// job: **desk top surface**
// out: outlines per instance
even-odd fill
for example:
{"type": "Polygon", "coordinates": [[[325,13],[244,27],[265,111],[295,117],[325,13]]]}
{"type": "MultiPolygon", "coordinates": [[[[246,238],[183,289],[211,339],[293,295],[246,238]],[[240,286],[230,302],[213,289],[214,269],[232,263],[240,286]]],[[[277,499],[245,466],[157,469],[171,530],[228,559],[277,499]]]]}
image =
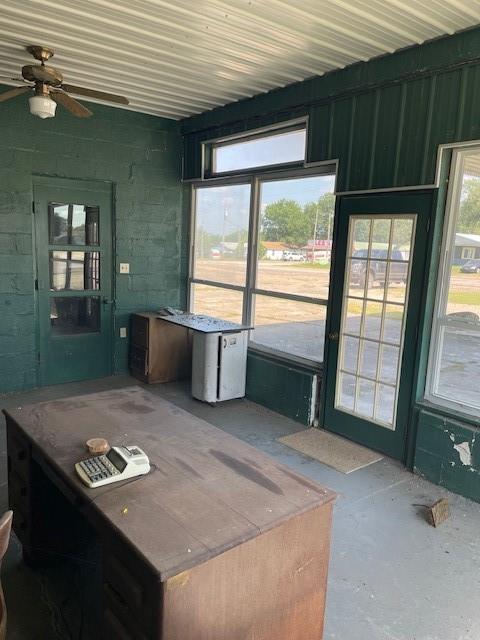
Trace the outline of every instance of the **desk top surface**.
{"type": "Polygon", "coordinates": [[[204,333],[218,333],[216,332],[226,333],[242,331],[253,328],[248,326],[221,319],[206,315],[200,315],[188,313],[166,316],[158,316],[159,319],[175,324],[183,326],[194,331],[198,331],[204,333]]]}
{"type": "Polygon", "coordinates": [[[336,495],[284,466],[247,444],[140,387],[126,388],[20,407],[5,412],[19,427],[57,474],[111,526],[146,559],[163,580],[201,563],[278,525],[294,516],[331,501],[336,495]],[[75,473],[74,463],[88,456],[84,444],[89,437],[106,437],[111,445],[139,445],[149,456],[152,467],[151,474],[91,490],[84,486],[75,473]]]}

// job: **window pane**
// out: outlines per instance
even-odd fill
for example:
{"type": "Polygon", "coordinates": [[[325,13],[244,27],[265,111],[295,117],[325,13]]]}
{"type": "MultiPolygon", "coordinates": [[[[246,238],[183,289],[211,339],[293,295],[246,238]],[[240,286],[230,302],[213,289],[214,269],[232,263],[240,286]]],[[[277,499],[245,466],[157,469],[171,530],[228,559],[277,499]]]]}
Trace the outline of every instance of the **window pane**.
{"type": "Polygon", "coordinates": [[[57,204],[51,203],[49,206],[49,232],[50,244],[95,245],[99,245],[99,208],[89,206],[74,204],[57,204]]]}
{"type": "Polygon", "coordinates": [[[228,289],[200,284],[192,284],[192,294],[193,300],[192,311],[197,314],[207,315],[238,323],[242,323],[243,293],[228,289]]]}
{"type": "Polygon", "coordinates": [[[214,147],[213,152],[213,164],[215,173],[220,173],[291,162],[303,161],[305,156],[306,133],[305,129],[263,136],[249,140],[236,142],[214,147]]]}
{"type": "Polygon", "coordinates": [[[194,277],[196,278],[244,286],[246,281],[246,269],[250,205],[250,185],[243,184],[218,187],[200,188],[196,190],[194,277]]]}
{"type": "Polygon", "coordinates": [[[54,297],[50,299],[50,313],[51,331],[52,335],[66,335],[96,332],[100,331],[100,297],[54,297]]]}
{"type": "Polygon", "coordinates": [[[98,290],[100,287],[100,252],[62,251],[50,251],[49,259],[50,261],[50,289],[58,291],[61,290],[98,290]]]}
{"type": "Polygon", "coordinates": [[[332,235],[334,218],[335,198],[333,194],[335,177],[330,175],[293,179],[262,182],[260,198],[260,227],[258,251],[257,288],[267,290],[328,299],[332,235]]]}
{"type": "Polygon", "coordinates": [[[440,337],[441,343],[441,350],[438,369],[437,394],[442,397],[476,409],[480,411],[480,325],[477,332],[457,329],[444,329],[440,337]]]}
{"type": "Polygon", "coordinates": [[[251,342],[279,351],[317,361],[323,361],[323,352],[326,310],[324,306],[276,298],[268,296],[255,295],[255,318],[254,322],[255,330],[251,332],[251,342]]]}
{"type": "Polygon", "coordinates": [[[476,150],[467,154],[458,156],[456,161],[463,164],[463,170],[460,174],[460,184],[455,185],[458,196],[452,203],[448,215],[450,233],[446,246],[450,248],[450,262],[443,273],[443,282],[436,294],[443,297],[437,302],[436,339],[432,343],[430,363],[431,395],[458,404],[460,409],[476,415],[480,413],[479,375],[480,371],[480,152],[476,150]]]}

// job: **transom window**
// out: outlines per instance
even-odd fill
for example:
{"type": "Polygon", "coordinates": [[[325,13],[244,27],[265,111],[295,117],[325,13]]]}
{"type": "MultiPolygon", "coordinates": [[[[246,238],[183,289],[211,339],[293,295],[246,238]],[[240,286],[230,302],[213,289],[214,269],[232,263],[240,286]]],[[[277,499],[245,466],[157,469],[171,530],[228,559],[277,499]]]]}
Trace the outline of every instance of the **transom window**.
{"type": "Polygon", "coordinates": [[[478,417],[480,413],[480,395],[479,391],[480,369],[480,147],[454,153],[445,227],[439,276],[428,371],[426,395],[428,400],[478,417]]]}
{"type": "Polygon", "coordinates": [[[291,164],[298,164],[303,165],[306,155],[306,126],[305,121],[271,131],[255,133],[245,137],[206,144],[210,153],[211,162],[210,173],[216,175],[242,172],[259,168],[291,164]]]}

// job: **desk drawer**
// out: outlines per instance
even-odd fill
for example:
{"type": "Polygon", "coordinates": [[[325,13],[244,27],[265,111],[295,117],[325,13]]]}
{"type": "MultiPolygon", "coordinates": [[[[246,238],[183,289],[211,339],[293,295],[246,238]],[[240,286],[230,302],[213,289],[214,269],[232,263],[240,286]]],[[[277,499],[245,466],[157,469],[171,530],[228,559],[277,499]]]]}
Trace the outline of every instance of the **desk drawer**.
{"type": "Polygon", "coordinates": [[[105,602],[104,613],[104,637],[119,640],[147,640],[147,637],[137,628],[128,628],[119,618],[114,611],[111,610],[105,602]]]}
{"type": "Polygon", "coordinates": [[[11,509],[15,512],[16,510],[21,509],[26,514],[30,514],[31,505],[30,492],[30,488],[29,484],[25,478],[17,473],[14,469],[9,475],[8,482],[9,504],[11,509]]]}
{"type": "Polygon", "coordinates": [[[140,316],[134,314],[131,319],[131,341],[134,345],[148,349],[149,344],[149,319],[144,317],[140,316]]]}
{"type": "Polygon", "coordinates": [[[28,442],[17,428],[9,423],[7,431],[8,473],[14,472],[26,479],[28,478],[30,459],[30,446],[28,442]]]}
{"type": "Polygon", "coordinates": [[[142,573],[128,566],[115,555],[109,553],[104,556],[104,594],[112,610],[117,612],[117,616],[138,622],[135,626],[144,630],[150,628],[154,608],[153,604],[155,596],[154,589],[150,588],[151,575],[147,573],[142,573]]]}
{"type": "Polygon", "coordinates": [[[27,549],[31,547],[31,523],[29,518],[18,506],[14,509],[13,526],[16,535],[23,547],[27,549]]]}
{"type": "Polygon", "coordinates": [[[132,344],[130,348],[130,369],[135,372],[143,376],[147,376],[149,372],[149,354],[148,349],[143,348],[132,344]]]}

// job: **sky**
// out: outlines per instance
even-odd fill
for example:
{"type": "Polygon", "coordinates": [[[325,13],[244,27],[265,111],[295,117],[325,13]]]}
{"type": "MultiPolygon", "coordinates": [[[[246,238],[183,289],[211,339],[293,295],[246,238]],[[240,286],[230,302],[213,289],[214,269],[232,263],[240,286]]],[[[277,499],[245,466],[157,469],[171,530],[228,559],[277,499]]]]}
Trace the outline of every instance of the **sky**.
{"type": "MultiPolygon", "coordinates": [[[[197,227],[200,226],[208,232],[228,235],[240,229],[248,230],[250,199],[250,190],[249,185],[230,185],[218,187],[202,187],[197,190],[197,227]]],[[[293,199],[303,207],[306,203],[317,201],[324,193],[333,193],[334,187],[335,175],[330,175],[283,180],[267,181],[262,184],[260,208],[261,212],[269,204],[281,199],[293,199]]]]}

